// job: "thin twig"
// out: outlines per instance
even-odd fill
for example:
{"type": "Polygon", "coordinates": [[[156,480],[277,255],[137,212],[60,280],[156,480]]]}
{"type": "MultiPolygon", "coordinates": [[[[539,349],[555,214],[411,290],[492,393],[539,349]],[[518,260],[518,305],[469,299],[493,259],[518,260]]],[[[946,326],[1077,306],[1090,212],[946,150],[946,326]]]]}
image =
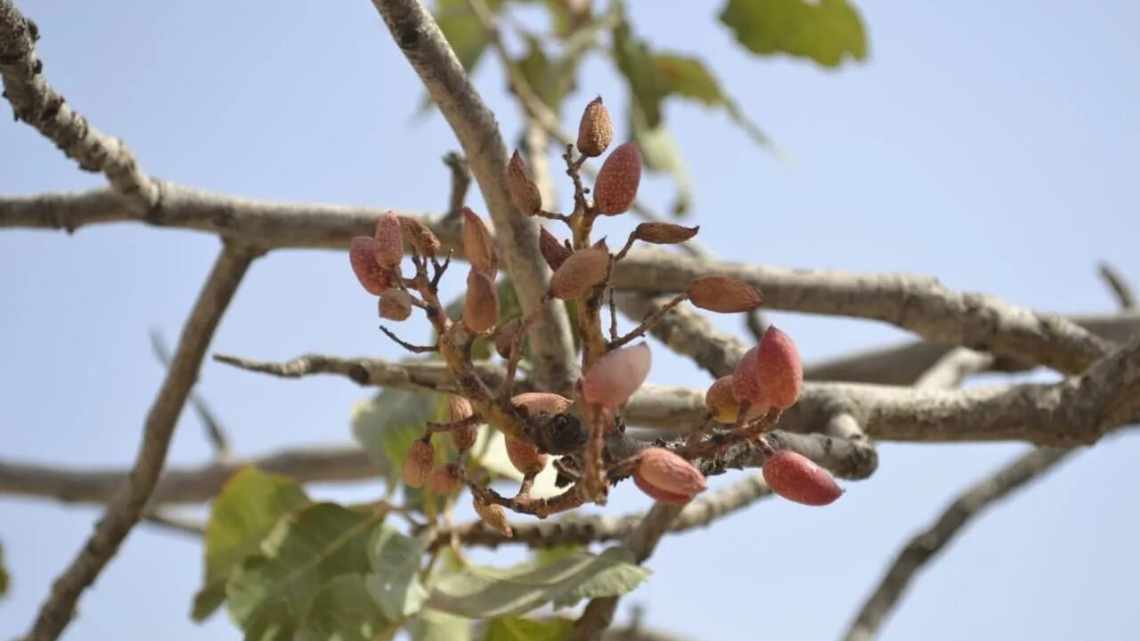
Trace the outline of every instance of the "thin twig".
{"type": "Polygon", "coordinates": [[[199,522],[180,517],[161,511],[152,511],[145,514],[142,518],[146,523],[160,527],[167,530],[199,539],[205,534],[205,525],[199,522]]]}
{"type": "Polygon", "coordinates": [[[1133,289],[1124,276],[1117,269],[1107,262],[1101,262],[1098,267],[1098,273],[1112,291],[1120,307],[1125,310],[1136,309],[1136,298],[1133,289]]]}
{"type": "Polygon", "coordinates": [[[426,346],[422,346],[409,343],[399,338],[396,334],[389,330],[384,326],[379,326],[380,331],[386,335],[390,339],[395,342],[408,351],[417,354],[439,352],[439,345],[435,344],[426,346]]]}
{"type": "Polygon", "coordinates": [[[688,299],[688,293],[681,293],[676,295],[670,300],[646,316],[640,324],[621,338],[611,341],[608,346],[611,350],[622,346],[637,338],[645,335],[645,333],[653,329],[658,323],[662,321],[666,314],[678,305],[688,299]]]}
{"type": "Polygon", "coordinates": [[[117,551],[121,543],[140,518],[160,476],[174,428],[195,380],[208,345],[219,322],[250,264],[258,254],[255,250],[242,246],[226,245],[214,265],[183,329],[173,360],[157,396],[146,418],[143,440],[128,482],[109,503],[94,532],[68,567],[54,582],[49,598],[45,601],[27,637],[27,641],[50,641],[56,639],[71,620],[80,595],[95,579],[117,551]]]}
{"type": "Polygon", "coordinates": [[[457,152],[449,152],[443,158],[444,164],[450,169],[451,181],[451,188],[448,203],[447,217],[453,220],[458,217],[464,205],[471,180],[470,172],[463,156],[457,152]]]}
{"type": "Polygon", "coordinates": [[[883,622],[896,605],[917,572],[940,551],[947,546],[969,521],[991,505],[1054,467],[1070,455],[1074,450],[1043,448],[1025,454],[975,485],[961,495],[927,528],[909,540],[899,553],[886,573],[854,619],[843,638],[847,641],[869,641],[875,638],[883,622]]]}
{"type": "MultiPolygon", "coordinates": [[[[231,451],[229,441],[224,429],[214,413],[204,399],[192,389],[190,393],[189,400],[205,430],[207,438],[214,450],[216,456],[223,459],[228,457],[231,451]]],[[[170,357],[169,350],[160,332],[155,330],[150,333],[152,349],[156,357],[164,367],[169,368],[170,364],[170,357]]]]}

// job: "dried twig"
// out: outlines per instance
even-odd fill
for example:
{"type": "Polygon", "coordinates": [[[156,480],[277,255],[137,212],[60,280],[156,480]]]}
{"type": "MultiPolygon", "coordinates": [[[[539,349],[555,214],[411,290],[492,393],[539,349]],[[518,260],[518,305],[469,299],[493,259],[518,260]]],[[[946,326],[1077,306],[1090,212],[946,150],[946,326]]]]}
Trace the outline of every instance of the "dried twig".
{"type": "MultiPolygon", "coordinates": [[[[190,393],[189,400],[205,430],[207,438],[219,458],[227,458],[230,454],[230,445],[224,429],[214,413],[204,399],[192,389],[190,393]]],[[[160,332],[153,330],[150,335],[153,352],[163,366],[169,369],[170,363],[170,357],[169,350],[160,332]]]]}
{"type": "Polygon", "coordinates": [[[1136,299],[1133,289],[1126,279],[1117,269],[1107,262],[1101,262],[1098,267],[1098,273],[1108,286],[1113,293],[1120,307],[1125,310],[1136,309],[1136,299]]]}
{"type": "Polygon", "coordinates": [[[258,255],[251,248],[227,245],[217,260],[184,327],[171,365],[146,419],[142,444],[127,484],[121,487],[109,504],[93,533],[78,555],[53,584],[51,596],[43,603],[27,641],[49,641],[57,638],[70,621],[80,595],[95,579],[141,516],[159,478],[174,428],[197,375],[202,360],[213,333],[251,262],[258,255]]]}
{"type": "Polygon", "coordinates": [[[1042,448],[1023,455],[991,476],[984,479],[960,496],[926,529],[913,537],[901,550],[875,590],[858,613],[843,638],[847,641],[868,641],[875,638],[882,623],[893,609],[918,570],[948,544],[970,520],[983,510],[1058,464],[1071,454],[1073,450],[1042,448]]]}

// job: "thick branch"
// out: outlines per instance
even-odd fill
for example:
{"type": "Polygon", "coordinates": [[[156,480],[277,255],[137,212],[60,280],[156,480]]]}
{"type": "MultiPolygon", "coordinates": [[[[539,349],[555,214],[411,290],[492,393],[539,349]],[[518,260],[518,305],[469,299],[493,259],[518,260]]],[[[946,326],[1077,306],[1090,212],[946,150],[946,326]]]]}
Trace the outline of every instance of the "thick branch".
{"type": "Polygon", "coordinates": [[[882,623],[892,610],[919,569],[946,546],[970,520],[983,510],[1053,467],[1072,454],[1074,450],[1043,448],[1029,452],[963,493],[929,527],[912,538],[899,553],[876,589],[858,613],[844,637],[845,641],[869,641],[875,638],[882,623]]]}
{"type": "Polygon", "coordinates": [[[26,122],[52,141],[84,170],[104,173],[113,187],[127,198],[135,211],[144,212],[157,206],[161,198],[160,187],[140,170],[133,155],[123,142],[91,126],[83,116],[71,109],[64,98],[49,86],[43,75],[43,65],[33,48],[39,36],[36,26],[21,14],[10,0],[0,0],[0,75],[3,79],[5,95],[11,104],[16,118],[26,122]]]}
{"type": "Polygon", "coordinates": [[[488,206],[496,229],[497,246],[524,310],[542,309],[542,321],[533,325],[529,334],[537,378],[544,388],[568,392],[576,376],[569,322],[563,308],[552,301],[543,301],[548,285],[547,268],[538,250],[538,226],[532,219],[517,212],[511,203],[503,178],[507,160],[505,147],[494,116],[481,99],[432,16],[419,0],[372,0],[395,40],[417,73],[457,137],[488,206]]]}
{"type": "Polygon", "coordinates": [[[80,595],[96,578],[142,515],[161,473],[175,425],[197,376],[203,357],[215,330],[256,253],[248,248],[227,245],[220,254],[185,324],[167,374],[146,419],[142,444],[126,484],[119,487],[91,536],[78,555],[54,583],[49,598],[42,606],[27,641],[49,641],[57,638],[70,621],[80,595]]]}
{"type": "MultiPolygon", "coordinates": [[[[1134,340],[1129,347],[1098,363],[1087,375],[1052,384],[1025,384],[1005,387],[958,390],[929,389],[848,383],[806,383],[799,402],[782,416],[779,428],[793,433],[823,432],[833,416],[848,413],[872,439],[923,442],[945,442],[1021,440],[1041,445],[1064,446],[1094,442],[1101,434],[1135,417],[1136,409],[1126,410],[1130,403],[1140,403],[1140,349],[1134,340]]],[[[702,425],[706,413],[703,390],[657,385],[643,385],[622,412],[627,423],[684,433],[702,425]]],[[[372,359],[348,360],[320,357],[330,363],[327,368],[302,372],[332,371],[350,377],[352,368],[369,367],[386,373],[393,386],[423,388],[423,381],[401,382],[412,376],[395,369],[403,366],[372,359]]],[[[488,380],[502,369],[487,365],[488,380]]],[[[520,381],[520,392],[532,386],[520,381]]],[[[355,381],[364,380],[358,369],[355,381]]],[[[442,385],[434,389],[452,390],[442,385]]]]}
{"type": "MultiPolygon", "coordinates": [[[[943,356],[957,346],[943,343],[912,342],[898,346],[873,349],[810,364],[805,367],[805,377],[812,380],[842,381],[885,384],[890,385],[911,385],[943,356]]],[[[1116,343],[1123,343],[1140,330],[1140,314],[1133,312],[1120,314],[1071,316],[1066,318],[1105,340],[1116,343]]],[[[990,370],[1008,372],[1019,372],[1034,368],[1034,364],[1012,358],[996,358],[990,370]]]]}
{"type": "Polygon", "coordinates": [[[1029,360],[1069,373],[1079,373],[1108,352],[1104,342],[1080,327],[1057,316],[1036,313],[981,294],[963,294],[946,289],[934,279],[904,275],[879,275],[801,270],[701,261],[661,251],[644,250],[632,253],[616,268],[613,283],[616,288],[652,292],[684,292],[694,278],[715,273],[729,275],[750,283],[763,292],[766,308],[881,320],[912,331],[932,342],[944,342],[1029,360]]]}
{"type": "MultiPolygon", "coordinates": [[[[0,227],[16,227],[66,230],[70,233],[86,225],[120,222],[140,222],[154,226],[202,231],[268,248],[324,248],[345,250],[353,236],[372,235],[376,220],[386,209],[317,204],[275,203],[201,191],[164,181],[156,181],[161,187],[163,196],[161,207],[148,212],[132,212],[127,198],[111,190],[102,189],[76,193],[50,193],[24,197],[0,197],[0,227]]],[[[409,212],[395,212],[400,215],[415,217],[431,227],[448,249],[461,253],[456,225],[441,224],[409,212]]]]}
{"type": "MultiPolygon", "coordinates": [[[[378,469],[357,445],[331,448],[307,447],[283,451],[252,459],[219,461],[196,467],[168,469],[158,481],[149,500],[150,505],[202,503],[211,500],[233,474],[246,467],[252,467],[293,478],[299,482],[343,482],[375,479],[383,470],[378,469]]],[[[105,503],[111,500],[128,483],[129,471],[123,470],[79,469],[0,461],[0,494],[48,497],[65,502],[105,503]]]]}

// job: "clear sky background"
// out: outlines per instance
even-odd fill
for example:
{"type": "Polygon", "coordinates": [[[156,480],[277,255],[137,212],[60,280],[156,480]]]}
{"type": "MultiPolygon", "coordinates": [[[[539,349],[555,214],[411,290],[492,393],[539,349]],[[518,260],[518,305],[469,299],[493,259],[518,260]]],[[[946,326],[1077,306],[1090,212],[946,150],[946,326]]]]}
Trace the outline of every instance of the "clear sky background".
{"type": "MultiPolygon", "coordinates": [[[[745,109],[787,151],[788,161],[756,147],[719,112],[673,102],[666,112],[694,178],[699,238],[723,258],[785,266],[936,275],[950,288],[991,293],[1032,308],[1062,312],[1109,312],[1115,304],[1095,275],[1096,261],[1108,260],[1140,282],[1137,213],[1140,6],[1127,0],[1086,3],[1040,1],[911,3],[859,0],[872,45],[869,63],[828,73],[806,62],[747,56],[714,17],[721,3],[633,3],[634,24],[659,47],[704,55],[745,109]]],[[[423,91],[369,2],[226,1],[77,3],[58,0],[17,2],[40,26],[47,79],[97,126],[128,141],[147,172],[175,182],[243,196],[440,211],[446,204],[449,179],[439,157],[458,146],[440,116],[412,117],[423,91]]],[[[0,230],[0,457],[83,466],[126,466],[134,457],[143,418],[164,373],[151,354],[147,332],[158,327],[172,343],[220,244],[208,235],[122,224],[64,233],[0,230]]],[[[1025,445],[945,446],[883,444],[879,472],[826,510],[767,500],[706,530],[666,539],[650,562],[655,575],[622,603],[646,605],[648,622],[702,641],[835,639],[906,536],[929,521],[963,487],[1026,449],[1025,445]]],[[[1136,601],[1140,435],[1107,439],[977,521],[920,576],[883,633],[883,639],[1132,639],[1140,622],[1136,601]]],[[[254,264],[216,337],[211,350],[281,360],[309,351],[400,357],[376,330],[374,300],[359,290],[343,253],[281,250],[254,264]]],[[[143,525],[134,531],[119,555],[83,599],[67,639],[223,641],[241,636],[222,613],[201,627],[187,617],[201,571],[198,542],[143,525]]],[[[207,362],[199,388],[225,422],[239,455],[254,455],[297,444],[348,442],[350,406],[368,392],[335,377],[285,381],[243,372],[207,362]]],[[[0,606],[0,639],[24,633],[53,577],[71,560],[99,514],[96,509],[0,495],[0,536],[14,581],[0,606]]],[[[0,193],[21,194],[102,186],[102,176],[83,173],[29,126],[0,121],[0,193]]],[[[811,360],[908,338],[881,323],[772,313],[811,360]]],[[[604,58],[593,57],[563,119],[569,129],[594,93],[621,114],[625,92],[604,58]]],[[[496,65],[484,64],[475,78],[510,136],[521,124],[496,65]]],[[[175,435],[170,464],[199,464],[211,455],[197,420],[188,412],[175,435]]],[[[705,386],[709,377],[657,346],[652,382],[705,386]]],[[[623,485],[607,511],[644,509],[649,499],[623,485]]],[[[673,194],[667,180],[646,180],[642,196],[663,210],[673,194]]],[[[324,496],[366,496],[378,485],[320,489],[324,496]]],[[[605,221],[616,238],[628,223],[605,221]]]]}

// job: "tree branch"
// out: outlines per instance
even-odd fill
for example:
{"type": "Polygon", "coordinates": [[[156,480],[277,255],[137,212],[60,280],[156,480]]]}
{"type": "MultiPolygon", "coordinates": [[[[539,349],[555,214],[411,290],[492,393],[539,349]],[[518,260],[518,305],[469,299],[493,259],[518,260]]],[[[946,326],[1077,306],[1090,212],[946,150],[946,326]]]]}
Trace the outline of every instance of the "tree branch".
{"type": "MultiPolygon", "coordinates": [[[[143,213],[133,211],[127,198],[107,188],[76,193],[50,193],[24,197],[0,197],[0,227],[16,227],[65,230],[70,233],[86,225],[120,222],[140,222],[158,227],[179,228],[213,233],[228,239],[238,240],[266,248],[321,248],[343,250],[347,248],[352,237],[373,235],[376,221],[387,209],[318,204],[275,203],[207,192],[164,181],[155,181],[162,186],[163,200],[160,208],[143,213]]],[[[458,238],[458,226],[445,224],[408,212],[395,212],[402,216],[415,217],[432,229],[448,249],[461,253],[458,238]]]]}
{"type": "Polygon", "coordinates": [[[80,595],[96,578],[142,515],[161,473],[175,425],[197,376],[203,357],[215,330],[249,266],[257,254],[251,248],[226,245],[217,260],[185,324],[174,356],[163,383],[146,419],[142,444],[126,484],[119,487],[91,536],[67,569],[57,578],[27,637],[27,641],[50,641],[56,639],[70,621],[80,595]]]}
{"type": "Polygon", "coordinates": [[[921,567],[950,543],[966,524],[983,510],[1058,464],[1074,452],[1074,450],[1043,448],[1027,453],[975,485],[953,501],[934,523],[911,539],[899,553],[878,586],[860,610],[844,636],[845,641],[869,641],[876,637],[879,629],[921,567]]]}
{"type": "MultiPolygon", "coordinates": [[[[1134,418],[1140,399],[1140,339],[1135,339],[1124,348],[1099,362],[1084,375],[1051,384],[1025,384],[1003,387],[950,390],[844,383],[806,383],[799,402],[783,414],[779,426],[782,430],[799,433],[822,432],[835,415],[849,414],[872,439],[920,442],[944,442],[1022,440],[1040,445],[1063,446],[1094,442],[1100,435],[1134,418]]],[[[653,427],[675,432],[687,432],[703,424],[705,413],[703,390],[657,385],[643,385],[622,412],[631,425],[653,427]]],[[[329,357],[316,357],[326,362],[321,370],[305,368],[304,374],[331,370],[361,382],[367,367],[383,373],[376,378],[402,388],[432,386],[431,381],[407,381],[401,366],[373,359],[342,360],[329,357]]],[[[486,365],[490,381],[502,369],[486,365]]],[[[519,390],[534,387],[520,380],[519,390]]],[[[267,365],[274,370],[285,366],[267,365]]]]}
{"type": "Polygon", "coordinates": [[[158,206],[162,196],[159,185],[144,174],[130,151],[123,142],[91,126],[85,118],[70,107],[64,98],[49,85],[42,74],[43,65],[33,48],[39,35],[34,23],[22,15],[10,0],[0,0],[0,76],[3,80],[5,95],[12,105],[16,119],[25,121],[54,143],[70,158],[76,161],[82,170],[104,173],[115,190],[124,195],[134,211],[145,212],[158,206]]]}
{"type": "Polygon", "coordinates": [[[534,221],[516,211],[511,203],[503,178],[507,160],[505,147],[495,119],[474,88],[432,16],[419,0],[372,0],[391,33],[457,137],[490,211],[496,231],[497,247],[525,311],[542,310],[542,320],[531,327],[529,335],[537,380],[548,390],[568,392],[577,376],[569,322],[562,306],[544,298],[548,285],[548,272],[538,248],[538,228],[534,221]]]}
{"type": "Polygon", "coordinates": [[[748,282],[763,292],[766,308],[824,314],[842,315],[880,320],[908,329],[933,342],[944,342],[1026,359],[1069,373],[1079,373],[1108,351],[1102,340],[1063,318],[1013,306],[990,296],[952,292],[933,279],[897,274],[874,275],[839,272],[798,270],[701,261],[662,251],[641,250],[628,255],[615,271],[612,283],[619,289],[659,292],[684,292],[694,278],[715,273],[731,276],[748,282]]]}

